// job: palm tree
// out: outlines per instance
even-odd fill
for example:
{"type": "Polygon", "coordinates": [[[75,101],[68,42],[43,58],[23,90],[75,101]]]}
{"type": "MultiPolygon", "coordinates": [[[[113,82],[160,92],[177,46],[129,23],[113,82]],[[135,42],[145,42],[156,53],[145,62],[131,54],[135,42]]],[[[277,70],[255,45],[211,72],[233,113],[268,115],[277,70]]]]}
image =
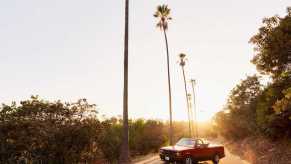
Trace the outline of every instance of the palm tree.
{"type": "Polygon", "coordinates": [[[129,139],[128,116],[128,46],[129,20],[129,0],[125,0],[125,26],[124,45],[124,88],[123,95],[123,137],[121,147],[121,151],[119,159],[119,163],[122,164],[126,164],[130,163],[129,154],[129,139]]]}
{"type": "Polygon", "coordinates": [[[187,85],[186,80],[184,67],[186,63],[186,55],[182,53],[179,55],[180,59],[180,65],[182,69],[183,75],[184,85],[186,98],[186,102],[188,115],[189,133],[189,137],[192,137],[192,135],[191,128],[192,130],[191,123],[191,114],[189,102],[189,99],[188,94],[189,96],[187,89],[187,85]]]}
{"type": "Polygon", "coordinates": [[[170,16],[170,10],[167,5],[159,5],[154,15],[154,17],[158,18],[159,19],[157,25],[157,27],[161,29],[163,31],[166,45],[167,59],[167,64],[168,82],[169,101],[169,109],[170,119],[169,138],[169,142],[171,146],[173,143],[173,136],[172,117],[172,102],[171,89],[170,72],[170,68],[169,53],[167,36],[166,32],[168,28],[168,21],[172,19],[170,16]]]}
{"type": "Polygon", "coordinates": [[[191,131],[192,133],[191,132],[191,137],[193,137],[193,134],[195,138],[194,132],[195,133],[194,118],[193,112],[193,108],[191,102],[192,96],[189,92],[188,97],[188,101],[189,105],[188,103],[189,107],[188,106],[189,110],[189,114],[190,116],[189,120],[190,118],[191,131]]]}
{"type": "Polygon", "coordinates": [[[194,113],[195,119],[194,117],[195,127],[195,135],[197,139],[198,137],[198,123],[197,118],[196,99],[195,90],[196,80],[194,79],[189,80],[191,81],[193,94],[193,105],[194,113]]]}

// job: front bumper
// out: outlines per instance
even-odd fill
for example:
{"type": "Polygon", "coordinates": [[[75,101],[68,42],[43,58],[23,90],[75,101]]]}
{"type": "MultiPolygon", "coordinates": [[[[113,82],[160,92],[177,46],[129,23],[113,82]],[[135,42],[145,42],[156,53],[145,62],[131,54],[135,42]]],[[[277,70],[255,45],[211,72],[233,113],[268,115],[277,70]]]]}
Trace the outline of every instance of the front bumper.
{"type": "Polygon", "coordinates": [[[159,156],[160,154],[160,159],[164,161],[173,162],[179,162],[183,161],[183,157],[182,156],[178,156],[169,154],[164,154],[160,153],[159,156]]]}

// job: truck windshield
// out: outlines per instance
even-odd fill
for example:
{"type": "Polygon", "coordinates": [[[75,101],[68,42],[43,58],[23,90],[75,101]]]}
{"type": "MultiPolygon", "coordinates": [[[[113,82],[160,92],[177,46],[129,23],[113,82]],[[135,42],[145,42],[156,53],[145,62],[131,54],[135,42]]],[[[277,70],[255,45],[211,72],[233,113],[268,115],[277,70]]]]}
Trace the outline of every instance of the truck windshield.
{"type": "Polygon", "coordinates": [[[179,140],[176,144],[178,146],[179,146],[194,147],[195,143],[195,140],[191,139],[183,138],[179,140]]]}

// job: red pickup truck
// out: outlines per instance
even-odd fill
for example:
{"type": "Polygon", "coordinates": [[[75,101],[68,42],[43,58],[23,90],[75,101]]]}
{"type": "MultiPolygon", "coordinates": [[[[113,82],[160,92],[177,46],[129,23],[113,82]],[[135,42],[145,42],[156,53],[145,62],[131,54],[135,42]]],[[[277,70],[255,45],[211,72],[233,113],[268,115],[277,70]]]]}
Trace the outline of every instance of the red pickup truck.
{"type": "Polygon", "coordinates": [[[224,157],[225,157],[224,148],[223,146],[210,144],[206,140],[202,139],[182,138],[173,146],[164,147],[160,148],[160,159],[166,162],[181,162],[187,164],[192,164],[196,163],[200,161],[205,161],[212,160],[214,164],[218,164],[220,159],[224,157]]]}

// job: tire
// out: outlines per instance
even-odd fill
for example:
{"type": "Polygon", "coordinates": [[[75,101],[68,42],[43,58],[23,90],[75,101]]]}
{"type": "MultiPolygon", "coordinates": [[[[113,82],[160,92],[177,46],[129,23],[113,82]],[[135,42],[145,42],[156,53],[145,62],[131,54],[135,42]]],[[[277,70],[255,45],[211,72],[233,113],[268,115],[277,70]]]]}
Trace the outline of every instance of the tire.
{"type": "Polygon", "coordinates": [[[213,158],[213,163],[215,164],[219,164],[220,158],[218,154],[216,154],[213,158]]]}

